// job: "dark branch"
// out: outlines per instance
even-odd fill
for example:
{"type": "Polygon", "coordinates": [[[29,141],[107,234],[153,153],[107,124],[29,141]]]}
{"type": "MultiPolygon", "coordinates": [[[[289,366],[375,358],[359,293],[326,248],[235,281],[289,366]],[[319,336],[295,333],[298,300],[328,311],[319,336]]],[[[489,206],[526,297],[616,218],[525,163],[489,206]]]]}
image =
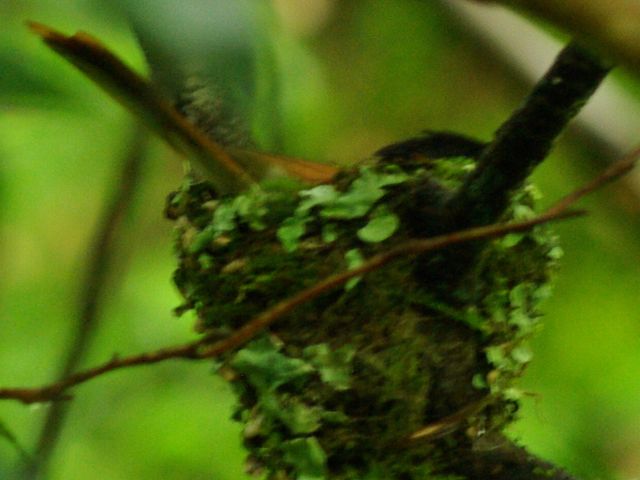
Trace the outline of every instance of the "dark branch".
{"type": "Polygon", "coordinates": [[[462,228],[493,223],[498,220],[507,207],[511,193],[520,186],[533,170],[548,154],[555,139],[593,93],[610,69],[593,55],[574,43],[570,43],[559,55],[550,69],[539,82],[523,104],[496,133],[494,139],[480,155],[477,167],[446,207],[453,215],[455,228],[462,228]]]}

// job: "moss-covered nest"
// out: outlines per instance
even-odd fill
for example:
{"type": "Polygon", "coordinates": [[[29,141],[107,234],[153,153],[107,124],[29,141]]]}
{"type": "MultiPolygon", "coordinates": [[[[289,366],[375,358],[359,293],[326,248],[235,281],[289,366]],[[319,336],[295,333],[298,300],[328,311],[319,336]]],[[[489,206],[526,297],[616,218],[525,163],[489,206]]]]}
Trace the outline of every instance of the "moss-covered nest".
{"type": "MultiPolygon", "coordinates": [[[[248,470],[265,473],[269,479],[408,479],[449,478],[443,471],[452,444],[486,448],[515,416],[520,391],[513,384],[531,357],[525,341],[536,330],[539,301],[548,295],[548,279],[559,250],[544,226],[526,234],[512,234],[487,244],[471,264],[460,264],[470,246],[399,260],[318,298],[281,319],[259,338],[219,360],[218,371],[233,384],[239,398],[235,418],[244,424],[244,441],[249,451],[248,470]]],[[[304,188],[284,182],[269,183],[235,197],[216,198],[208,183],[188,181],[169,199],[167,215],[176,221],[176,247],[179,259],[175,281],[186,302],[177,311],[195,310],[198,330],[214,339],[228,335],[264,309],[331,274],[359,265],[367,258],[405,240],[447,231],[447,216],[441,206],[474,166],[472,159],[459,157],[394,165],[381,161],[367,163],[342,173],[333,184],[304,188]]],[[[505,218],[524,219],[532,215],[533,190],[529,185],[517,194],[505,218]]]]}

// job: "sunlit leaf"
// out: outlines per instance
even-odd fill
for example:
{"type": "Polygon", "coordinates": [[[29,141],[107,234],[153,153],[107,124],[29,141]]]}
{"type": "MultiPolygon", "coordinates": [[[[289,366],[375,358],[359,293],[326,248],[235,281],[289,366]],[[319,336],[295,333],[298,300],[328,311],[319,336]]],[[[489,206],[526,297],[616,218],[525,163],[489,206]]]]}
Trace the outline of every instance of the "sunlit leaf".
{"type": "Polygon", "coordinates": [[[323,480],[327,478],[326,469],[326,455],[319,443],[315,437],[307,437],[288,441],[283,443],[282,448],[285,454],[285,460],[297,471],[297,480],[323,480]]]}
{"type": "Polygon", "coordinates": [[[248,377],[252,385],[261,391],[275,391],[279,386],[308,375],[313,371],[313,367],[300,359],[290,358],[280,353],[268,339],[254,342],[237,352],[231,363],[234,369],[248,377]]]}
{"type": "Polygon", "coordinates": [[[399,226],[400,221],[397,215],[386,209],[378,209],[374,214],[368,223],[357,232],[358,238],[365,242],[372,243],[382,242],[392,236],[399,226]]]}
{"type": "Polygon", "coordinates": [[[327,344],[320,344],[307,347],[304,351],[304,355],[319,372],[321,377],[324,382],[334,386],[338,390],[345,390],[349,388],[351,361],[353,359],[355,352],[354,348],[346,345],[336,350],[332,350],[327,344]]]}
{"type": "Polygon", "coordinates": [[[305,225],[309,218],[305,217],[292,216],[284,220],[278,229],[277,234],[278,238],[287,252],[292,252],[297,249],[299,240],[305,234],[305,225]]]}

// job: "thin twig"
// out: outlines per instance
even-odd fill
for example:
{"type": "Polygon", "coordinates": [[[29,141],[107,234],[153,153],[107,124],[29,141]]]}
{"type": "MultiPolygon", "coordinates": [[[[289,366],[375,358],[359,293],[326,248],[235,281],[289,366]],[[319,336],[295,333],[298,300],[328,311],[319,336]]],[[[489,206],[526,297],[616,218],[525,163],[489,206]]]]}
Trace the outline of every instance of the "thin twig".
{"type": "Polygon", "coordinates": [[[464,230],[430,238],[411,240],[403,243],[383,253],[375,255],[358,267],[344,272],[326,277],[312,286],[281,302],[259,315],[239,329],[232,336],[205,349],[201,357],[214,357],[238,347],[253,338],[271,324],[297,307],[308,302],[322,294],[341,286],[351,279],[377,270],[395,259],[441,249],[457,244],[482,239],[493,238],[515,232],[526,231],[540,224],[562,219],[579,216],[586,213],[581,210],[565,210],[550,214],[545,213],[527,221],[505,224],[498,224],[464,230]]]}
{"type": "Polygon", "coordinates": [[[39,388],[0,388],[0,399],[12,399],[27,404],[72,398],[65,392],[70,388],[109,372],[123,368],[152,364],[171,359],[183,359],[196,360],[216,357],[241,346],[254,338],[266,328],[297,307],[312,300],[320,295],[343,285],[350,279],[376,270],[398,258],[437,250],[461,243],[482,239],[499,237],[509,233],[525,231],[544,223],[583,215],[585,211],[568,209],[583,196],[629,171],[640,156],[640,148],[635,150],[614,164],[593,180],[562,199],[540,215],[527,221],[505,224],[498,224],[473,228],[431,238],[408,241],[383,253],[374,256],[357,268],[327,277],[308,288],[274,306],[255,317],[227,338],[209,345],[206,338],[185,344],[122,358],[115,357],[102,365],[76,373],[59,382],[39,388]]]}
{"type": "Polygon", "coordinates": [[[561,211],[567,208],[567,206],[573,204],[583,197],[602,187],[604,185],[624,175],[632,170],[640,157],[640,146],[628,153],[622,159],[612,164],[601,174],[588,183],[563,198],[546,211],[550,213],[561,211]]]}
{"type": "Polygon", "coordinates": [[[183,358],[188,359],[199,359],[198,348],[202,344],[202,340],[182,345],[160,349],[152,352],[147,352],[123,358],[115,356],[106,363],[71,375],[60,381],[41,388],[12,388],[0,389],[0,399],[15,399],[27,404],[60,400],[68,400],[73,398],[64,392],[72,387],[114,370],[141,365],[149,365],[169,359],[183,358]]]}
{"type": "Polygon", "coordinates": [[[187,154],[200,168],[200,173],[213,183],[218,193],[238,193],[266,176],[273,175],[276,170],[307,183],[313,184],[329,182],[340,170],[333,166],[300,159],[224,146],[188,119],[147,80],[128,67],[123,61],[98,40],[85,32],[79,32],[73,35],[66,35],[38,22],[27,22],[30,29],[39,36],[52,49],[76,67],[89,78],[181,153],[187,154]]]}
{"type": "Polygon", "coordinates": [[[329,276],[310,287],[287,299],[278,303],[254,318],[227,338],[211,345],[205,345],[205,341],[201,340],[159,350],[122,358],[115,357],[102,365],[71,375],[59,382],[40,388],[0,388],[0,399],[14,399],[26,404],[72,398],[64,393],[70,388],[111,371],[123,368],[157,363],[169,359],[188,359],[192,360],[216,357],[241,346],[254,338],[266,328],[297,307],[319,296],[344,284],[350,279],[378,269],[397,258],[440,249],[463,242],[505,235],[509,233],[528,230],[537,225],[584,214],[582,210],[566,210],[550,214],[545,213],[535,218],[521,222],[480,227],[431,238],[406,242],[384,253],[373,256],[358,268],[329,276]]]}
{"type": "MultiPolygon", "coordinates": [[[[58,376],[59,382],[64,382],[77,367],[90,345],[93,338],[106,289],[109,266],[112,262],[115,243],[123,220],[128,212],[132,198],[137,190],[141,177],[141,169],[148,138],[146,131],[141,126],[137,126],[133,133],[122,162],[111,198],[106,200],[102,217],[95,229],[89,250],[85,273],[81,276],[77,319],[74,335],[58,376]]],[[[59,438],[69,407],[69,403],[57,402],[47,412],[35,449],[34,460],[26,465],[25,478],[35,478],[40,470],[45,468],[59,438]]]]}

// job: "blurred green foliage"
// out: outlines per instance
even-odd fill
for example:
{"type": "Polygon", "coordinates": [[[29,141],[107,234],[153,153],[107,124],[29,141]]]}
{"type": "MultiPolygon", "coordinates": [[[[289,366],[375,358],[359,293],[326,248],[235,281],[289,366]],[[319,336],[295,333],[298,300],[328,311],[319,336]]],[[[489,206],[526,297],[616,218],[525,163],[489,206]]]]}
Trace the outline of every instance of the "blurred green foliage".
{"type": "MultiPolygon", "coordinates": [[[[0,165],[0,260],[3,266],[0,281],[0,386],[38,385],[51,380],[70,334],[86,247],[106,193],[113,188],[113,168],[126,149],[133,120],[122,109],[39,43],[22,25],[26,18],[41,21],[68,32],[82,29],[97,35],[138,69],[145,70],[142,55],[124,19],[112,5],[94,0],[1,0],[0,11],[0,165]]],[[[389,142],[414,135],[425,128],[457,130],[486,139],[517,104],[526,90],[481,45],[453,23],[436,2],[356,0],[336,3],[323,22],[291,23],[276,35],[275,52],[280,64],[282,132],[286,151],[311,158],[346,163],[362,158],[389,142]]],[[[534,359],[522,386],[530,393],[513,434],[538,453],[587,478],[631,478],[640,476],[640,230],[638,198],[617,184],[585,201],[592,216],[557,226],[565,252],[554,295],[547,305],[546,329],[533,344],[534,359]]],[[[211,373],[210,364],[170,363],[110,374],[78,388],[71,413],[51,468],[50,479],[103,478],[107,479],[154,478],[237,480],[243,477],[240,431],[229,419],[232,401],[226,385],[211,373]]],[[[144,184],[128,219],[109,284],[108,299],[95,344],[85,366],[110,358],[190,340],[192,319],[173,319],[170,310],[180,302],[170,282],[173,267],[171,225],[162,218],[164,196],[180,183],[181,165],[160,142],[152,146],[144,184]]],[[[567,136],[535,175],[548,203],[595,174],[590,151],[567,136]]],[[[28,451],[32,446],[46,408],[0,401],[0,420],[28,451]]],[[[21,454],[8,442],[0,439],[0,478],[10,478],[21,454]]]]}

